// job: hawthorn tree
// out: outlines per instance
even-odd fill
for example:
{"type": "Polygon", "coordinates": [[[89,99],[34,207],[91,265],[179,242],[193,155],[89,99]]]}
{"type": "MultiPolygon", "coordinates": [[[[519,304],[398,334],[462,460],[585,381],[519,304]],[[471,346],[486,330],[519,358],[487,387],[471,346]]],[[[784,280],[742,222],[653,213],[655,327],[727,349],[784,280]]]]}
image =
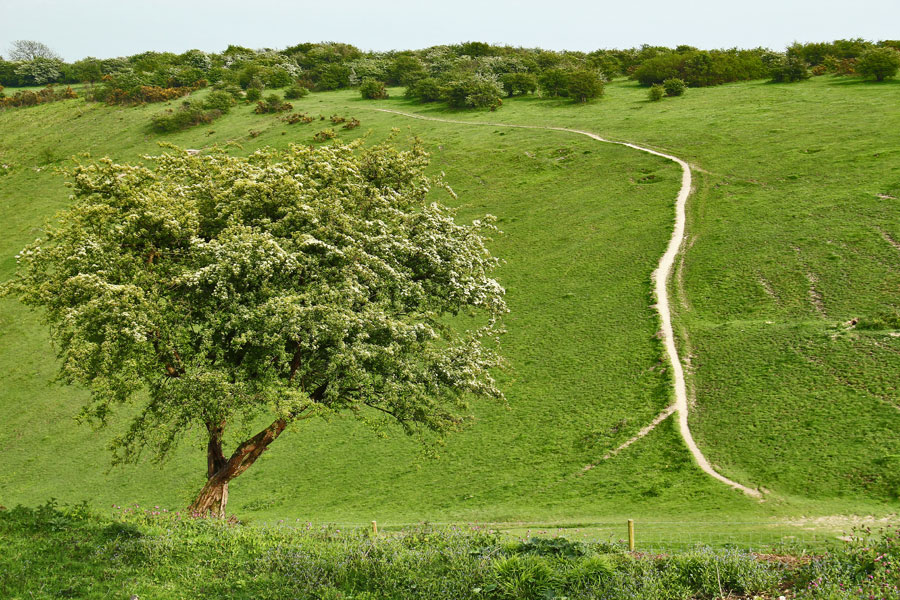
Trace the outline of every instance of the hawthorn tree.
{"type": "Polygon", "coordinates": [[[53,227],[19,254],[17,275],[1,289],[43,312],[60,355],[62,380],[88,387],[91,396],[79,416],[102,426],[120,405],[137,405],[136,417],[111,443],[115,462],[135,462],[144,451],[161,460],[182,440],[198,430],[207,447],[206,482],[189,508],[196,514],[225,515],[229,482],[245,472],[285,430],[317,415],[346,411],[379,426],[393,421],[428,443],[468,422],[467,401],[473,397],[503,398],[490,373],[502,362],[496,350],[506,308],[503,288],[489,275],[498,263],[485,246],[493,227],[490,217],[468,224],[456,223],[453,210],[428,198],[429,191],[447,186],[424,173],[428,157],[417,140],[405,151],[386,143],[366,149],[359,144],[260,150],[245,158],[221,152],[201,157],[173,147],[156,157],[144,157],[155,167],[115,164],[109,158],[68,171],[74,201],[53,227]],[[239,433],[266,419],[255,435],[239,433]]]}
{"type": "Polygon", "coordinates": [[[31,61],[38,58],[49,59],[60,61],[61,57],[46,45],[41,42],[32,40],[17,40],[11,43],[9,50],[9,57],[11,61],[31,61]]]}

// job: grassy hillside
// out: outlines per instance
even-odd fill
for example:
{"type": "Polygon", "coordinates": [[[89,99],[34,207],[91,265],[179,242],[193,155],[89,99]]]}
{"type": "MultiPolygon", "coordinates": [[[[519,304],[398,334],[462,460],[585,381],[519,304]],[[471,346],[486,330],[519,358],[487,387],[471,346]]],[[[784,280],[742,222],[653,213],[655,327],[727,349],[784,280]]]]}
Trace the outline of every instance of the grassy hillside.
{"type": "MultiPolygon", "coordinates": [[[[889,240],[900,240],[900,204],[884,196],[900,196],[900,153],[884,134],[900,124],[895,105],[900,86],[851,84],[821,78],[800,85],[740,84],[690,91],[685,97],[649,104],[642,89],[628,82],[610,85],[605,99],[586,106],[530,98],[509,100],[497,113],[454,112],[398,100],[362,101],[352,91],[315,94],[294,103],[296,110],[358,117],[363,127],[340,135],[343,140],[365,134],[378,141],[396,126],[422,137],[459,197],[461,219],[493,212],[504,232],[492,249],[507,262],[500,274],[511,308],[504,349],[512,368],[501,376],[510,406],[480,405],[474,428],[449,440],[439,461],[424,460],[401,433],[384,441],[349,419],[308,424],[285,438],[232,486],[230,509],[246,516],[348,521],[483,520],[582,521],[627,515],[716,515],[720,518],[758,518],[782,514],[896,511],[898,494],[900,339],[879,328],[845,330],[841,323],[900,305],[900,253],[889,240]],[[762,506],[706,478],[693,465],[670,419],[617,458],[600,458],[649,422],[669,401],[668,382],[656,338],[648,279],[669,238],[678,167],[654,157],[563,133],[440,124],[373,112],[375,106],[469,120],[571,126],[666,149],[699,167],[698,189],[689,206],[691,240],[675,284],[677,316],[697,398],[691,424],[703,452],[730,477],[774,492],[762,506]]],[[[104,445],[114,431],[93,432],[72,422],[84,392],[53,385],[54,355],[37,317],[9,299],[0,302],[0,442],[7,467],[0,472],[0,504],[36,504],[51,496],[73,501],[181,505],[200,482],[206,460],[196,439],[163,468],[147,465],[111,470],[104,445]]],[[[0,279],[10,276],[15,254],[66,201],[66,191],[54,170],[65,156],[85,151],[127,162],[156,151],[160,139],[195,149],[237,140],[245,153],[259,146],[309,142],[329,121],[291,125],[242,105],[212,124],[165,137],[150,133],[146,126],[161,105],[119,109],[74,100],[0,113],[0,228],[0,279]]]]}

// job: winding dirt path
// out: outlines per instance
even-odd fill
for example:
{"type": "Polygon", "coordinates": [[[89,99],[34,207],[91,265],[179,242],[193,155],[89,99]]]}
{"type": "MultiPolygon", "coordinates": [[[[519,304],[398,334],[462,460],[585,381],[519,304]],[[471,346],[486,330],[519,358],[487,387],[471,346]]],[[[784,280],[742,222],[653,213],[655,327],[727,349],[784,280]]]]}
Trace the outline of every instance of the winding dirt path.
{"type": "MultiPolygon", "coordinates": [[[[621,145],[676,162],[682,168],[682,181],[675,207],[675,226],[666,251],[652,275],[657,301],[655,307],[660,317],[663,338],[668,358],[674,373],[675,401],[674,410],[678,415],[679,431],[698,466],[707,474],[723,483],[752,497],[761,498],[760,492],[729,479],[714,470],[693,439],[688,423],[688,402],[683,367],[675,346],[667,285],[676,258],[685,236],[685,208],[692,189],[692,176],[689,164],[677,157],[631,143],[609,140],[588,131],[559,127],[464,121],[423,116],[389,109],[372,109],[415,119],[455,124],[560,131],[584,135],[600,142],[621,145]]],[[[644,436],[658,422],[668,416],[667,409],[663,418],[651,424],[650,429],[642,430],[644,436]]]]}

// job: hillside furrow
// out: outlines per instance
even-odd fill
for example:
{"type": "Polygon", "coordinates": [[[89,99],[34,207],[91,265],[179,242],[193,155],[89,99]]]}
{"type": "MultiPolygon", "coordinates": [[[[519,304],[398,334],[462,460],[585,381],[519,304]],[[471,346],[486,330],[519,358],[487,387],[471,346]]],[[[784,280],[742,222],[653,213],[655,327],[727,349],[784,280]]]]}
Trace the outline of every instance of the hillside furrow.
{"type": "Polygon", "coordinates": [[[562,127],[467,121],[431,117],[387,109],[372,109],[378,111],[415,119],[470,126],[484,126],[559,131],[583,135],[600,142],[621,145],[670,160],[678,164],[682,170],[682,181],[675,205],[675,225],[668,246],[652,276],[657,303],[655,307],[660,317],[662,335],[667,356],[673,370],[675,409],[678,415],[679,432],[697,464],[703,472],[717,480],[752,497],[761,498],[760,492],[729,479],[715,470],[695,443],[688,424],[688,414],[689,410],[684,372],[675,342],[669,305],[668,282],[674,263],[684,240],[686,224],[686,204],[692,189],[692,174],[689,164],[678,157],[628,142],[608,140],[592,132],[562,127]]]}

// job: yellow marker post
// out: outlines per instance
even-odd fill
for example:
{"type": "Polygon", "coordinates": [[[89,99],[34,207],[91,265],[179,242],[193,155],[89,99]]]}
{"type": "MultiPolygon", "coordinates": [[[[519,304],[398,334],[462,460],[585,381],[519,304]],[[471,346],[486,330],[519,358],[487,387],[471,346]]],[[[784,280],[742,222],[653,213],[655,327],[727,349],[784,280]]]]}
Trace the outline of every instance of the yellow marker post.
{"type": "Polygon", "coordinates": [[[371,523],[372,523],[372,530],[373,536],[377,536],[378,531],[377,530],[377,523],[374,519],[371,523]]]}
{"type": "Polygon", "coordinates": [[[629,551],[633,552],[635,549],[634,521],[634,520],[629,518],[627,522],[628,526],[628,539],[629,551]]]}

